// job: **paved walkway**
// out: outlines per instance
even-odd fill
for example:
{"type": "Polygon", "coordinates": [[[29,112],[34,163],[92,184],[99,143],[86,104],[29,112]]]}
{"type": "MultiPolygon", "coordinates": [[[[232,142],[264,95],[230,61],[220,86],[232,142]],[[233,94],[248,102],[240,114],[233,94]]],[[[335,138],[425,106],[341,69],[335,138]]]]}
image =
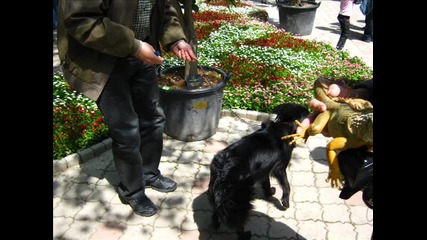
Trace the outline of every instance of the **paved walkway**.
{"type": "MultiPolygon", "coordinates": [[[[70,167],[54,175],[54,196],[53,200],[54,216],[53,236],[58,239],[77,240],[87,239],[94,240],[106,240],[113,239],[127,240],[140,239],[159,240],[236,239],[234,232],[221,227],[218,233],[209,232],[208,227],[211,211],[205,193],[209,180],[209,164],[214,154],[224,147],[257,129],[261,120],[274,117],[253,112],[243,111],[229,112],[223,111],[217,133],[204,141],[184,142],[172,139],[165,135],[164,140],[165,145],[161,161],[160,168],[164,175],[170,176],[178,182],[177,190],[170,193],[160,193],[148,188],[147,194],[159,208],[158,214],[148,218],[141,217],[133,213],[128,205],[121,204],[114,189],[118,182],[110,149],[111,141],[107,140],[82,153],[84,163],[70,167]]],[[[274,203],[261,200],[254,201],[255,207],[246,226],[254,235],[253,239],[288,239],[369,240],[373,227],[373,211],[364,205],[360,192],[348,200],[343,200],[338,197],[339,191],[332,188],[326,181],[328,167],[325,157],[325,146],[328,140],[319,134],[308,139],[307,143],[294,149],[293,156],[288,172],[289,180],[291,185],[290,208],[285,211],[278,209],[274,203]]],[[[280,200],[281,191],[274,180],[277,190],[275,197],[280,200]]]]}
{"type": "MultiPolygon", "coordinates": [[[[238,110],[234,112],[223,111],[216,134],[206,140],[193,142],[183,142],[164,135],[164,148],[160,168],[163,174],[171,177],[178,182],[178,189],[170,193],[160,193],[148,188],[147,194],[159,208],[158,214],[147,218],[133,214],[130,207],[121,203],[114,189],[118,182],[111,154],[111,139],[107,140],[81,152],[54,163],[53,170],[53,238],[59,240],[141,240],[204,240],[211,239],[232,240],[236,238],[234,232],[221,227],[218,232],[214,233],[208,230],[211,211],[204,193],[209,181],[209,164],[214,154],[229,144],[254,131],[259,127],[260,122],[275,116],[255,112],[238,110]]],[[[326,181],[328,167],[325,157],[325,146],[329,139],[318,134],[295,148],[288,175],[291,186],[290,208],[285,211],[278,209],[274,202],[269,202],[258,199],[254,201],[255,207],[246,226],[254,235],[253,240],[269,239],[326,240],[369,240],[373,229],[373,211],[363,204],[360,191],[348,200],[343,200],[338,197],[339,191],[330,187],[326,181]]],[[[338,1],[323,1],[317,13],[312,36],[329,38],[332,44],[336,43],[339,34],[336,28],[336,19],[338,1]]],[[[352,54],[372,60],[372,43],[368,44],[360,41],[357,33],[353,32],[354,37],[345,45],[352,54]],[[370,54],[364,54],[361,49],[367,50],[370,54]]],[[[280,199],[281,188],[274,184],[278,190],[275,196],[280,199]]],[[[354,24],[363,25],[361,21],[354,18],[354,24]]],[[[56,63],[54,50],[54,68],[56,63]]]]}

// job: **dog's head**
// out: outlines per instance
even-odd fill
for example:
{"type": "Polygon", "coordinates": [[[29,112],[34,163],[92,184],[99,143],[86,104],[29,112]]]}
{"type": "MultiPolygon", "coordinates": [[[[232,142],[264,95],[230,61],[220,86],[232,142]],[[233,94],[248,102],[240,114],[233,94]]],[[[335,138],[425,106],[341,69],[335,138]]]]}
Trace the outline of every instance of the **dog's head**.
{"type": "Polygon", "coordinates": [[[298,126],[295,122],[295,119],[302,123],[302,120],[308,116],[309,112],[307,108],[299,104],[293,103],[285,103],[279,105],[274,108],[273,112],[277,115],[275,121],[278,122],[285,123],[290,125],[292,129],[291,132],[295,132],[298,126]]]}
{"type": "Polygon", "coordinates": [[[276,119],[276,121],[285,122],[291,122],[296,120],[301,121],[305,118],[306,118],[309,113],[308,109],[305,107],[299,104],[293,103],[285,103],[279,105],[274,108],[273,113],[277,114],[276,119]]]}

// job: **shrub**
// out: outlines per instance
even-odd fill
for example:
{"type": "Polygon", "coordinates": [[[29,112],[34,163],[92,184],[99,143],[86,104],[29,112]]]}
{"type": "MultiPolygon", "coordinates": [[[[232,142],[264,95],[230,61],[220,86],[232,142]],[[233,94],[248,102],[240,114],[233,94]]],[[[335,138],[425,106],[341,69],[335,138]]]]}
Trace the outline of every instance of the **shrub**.
{"type": "Polygon", "coordinates": [[[103,116],[97,107],[95,102],[73,90],[64,80],[62,75],[56,72],[53,76],[53,159],[60,159],[68,155],[82,150],[108,137],[108,128],[103,120],[103,116]]]}

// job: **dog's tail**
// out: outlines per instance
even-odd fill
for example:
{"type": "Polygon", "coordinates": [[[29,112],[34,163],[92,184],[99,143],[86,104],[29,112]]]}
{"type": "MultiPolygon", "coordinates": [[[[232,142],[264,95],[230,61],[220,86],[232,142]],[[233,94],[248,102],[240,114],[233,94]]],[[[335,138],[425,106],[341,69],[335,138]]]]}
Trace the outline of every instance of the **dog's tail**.
{"type": "Polygon", "coordinates": [[[222,189],[214,192],[214,198],[216,207],[216,211],[219,221],[232,228],[237,229],[241,228],[249,215],[249,211],[253,209],[253,206],[251,202],[253,198],[253,183],[240,183],[238,188],[224,188],[224,186],[221,187],[222,189]]]}

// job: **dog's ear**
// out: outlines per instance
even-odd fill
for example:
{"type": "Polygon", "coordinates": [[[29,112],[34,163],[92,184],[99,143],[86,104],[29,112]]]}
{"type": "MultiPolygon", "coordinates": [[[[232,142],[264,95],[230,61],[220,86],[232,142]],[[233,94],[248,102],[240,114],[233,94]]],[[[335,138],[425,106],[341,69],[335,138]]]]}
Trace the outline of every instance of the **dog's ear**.
{"type": "Polygon", "coordinates": [[[281,104],[277,106],[274,108],[273,112],[277,114],[276,119],[282,122],[293,122],[296,120],[302,121],[309,113],[308,109],[305,107],[299,104],[291,103],[284,103],[286,104],[281,104]]]}
{"type": "Polygon", "coordinates": [[[261,129],[267,128],[268,127],[274,123],[273,121],[269,120],[262,122],[261,125],[261,129]]]}

